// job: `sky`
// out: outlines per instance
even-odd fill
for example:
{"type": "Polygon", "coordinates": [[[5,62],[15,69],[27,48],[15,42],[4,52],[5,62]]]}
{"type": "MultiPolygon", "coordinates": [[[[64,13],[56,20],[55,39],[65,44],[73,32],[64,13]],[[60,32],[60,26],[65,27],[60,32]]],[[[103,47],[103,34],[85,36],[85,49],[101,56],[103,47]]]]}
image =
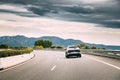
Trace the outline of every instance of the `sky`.
{"type": "Polygon", "coordinates": [[[28,37],[32,37],[51,36],[55,36],[60,37],[66,39],[70,38],[75,39],[82,40],[83,42],[100,44],[113,45],[120,45],[120,14],[120,1],[118,0],[0,0],[0,36],[6,36],[23,35],[28,37]]]}

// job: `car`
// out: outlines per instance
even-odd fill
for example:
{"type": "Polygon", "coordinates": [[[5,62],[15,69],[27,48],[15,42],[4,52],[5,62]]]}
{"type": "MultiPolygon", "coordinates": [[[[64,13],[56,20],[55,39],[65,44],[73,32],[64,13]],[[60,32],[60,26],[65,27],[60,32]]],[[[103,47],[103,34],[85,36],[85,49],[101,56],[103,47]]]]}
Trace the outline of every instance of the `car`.
{"type": "Polygon", "coordinates": [[[81,57],[81,55],[80,48],[74,45],[70,45],[72,46],[68,46],[65,50],[65,57],[67,58],[76,56],[74,57],[81,57]]]}

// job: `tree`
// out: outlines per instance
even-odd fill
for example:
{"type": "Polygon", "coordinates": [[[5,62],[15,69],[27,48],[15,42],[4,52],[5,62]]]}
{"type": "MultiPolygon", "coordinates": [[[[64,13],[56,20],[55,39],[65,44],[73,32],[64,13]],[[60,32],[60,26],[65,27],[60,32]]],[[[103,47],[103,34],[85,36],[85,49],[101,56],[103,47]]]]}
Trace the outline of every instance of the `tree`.
{"type": "Polygon", "coordinates": [[[7,49],[8,47],[8,45],[4,44],[0,44],[0,48],[3,49],[7,49]]]}
{"type": "Polygon", "coordinates": [[[86,44],[77,44],[78,47],[82,49],[90,49],[90,47],[86,44]]]}
{"type": "Polygon", "coordinates": [[[96,46],[92,46],[91,49],[97,49],[97,47],[96,46]]]}
{"type": "Polygon", "coordinates": [[[36,42],[35,40],[34,46],[43,46],[43,48],[48,48],[52,46],[52,42],[48,40],[37,40],[36,42]]]}
{"type": "Polygon", "coordinates": [[[90,49],[90,47],[89,46],[85,46],[84,49],[90,49]]]}

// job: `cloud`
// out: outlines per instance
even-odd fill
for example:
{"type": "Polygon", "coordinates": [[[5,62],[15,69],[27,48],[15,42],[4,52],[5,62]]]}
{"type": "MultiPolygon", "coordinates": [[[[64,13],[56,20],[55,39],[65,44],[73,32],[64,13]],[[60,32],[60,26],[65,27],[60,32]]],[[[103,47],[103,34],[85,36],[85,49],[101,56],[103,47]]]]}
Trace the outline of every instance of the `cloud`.
{"type": "Polygon", "coordinates": [[[6,4],[8,5],[2,4],[0,6],[1,11],[2,10],[9,10],[7,11],[11,10],[10,11],[23,12],[28,12],[23,6],[19,5],[14,5],[6,4]]]}
{"type": "Polygon", "coordinates": [[[62,4],[59,2],[55,4],[54,5],[51,0],[51,3],[52,4],[36,5],[39,7],[35,8],[37,7],[32,7],[32,6],[27,9],[30,11],[31,11],[36,14],[42,16],[52,18],[66,20],[71,21],[84,22],[98,24],[97,28],[98,27],[102,27],[113,28],[120,28],[120,22],[114,21],[106,21],[109,20],[116,19],[120,19],[120,11],[119,7],[120,7],[118,3],[120,3],[116,0],[101,0],[103,1],[95,0],[94,1],[90,0],[88,3],[82,0],[79,0],[82,2],[77,4],[66,3],[62,4]]]}
{"type": "MultiPolygon", "coordinates": [[[[96,27],[96,24],[89,23],[85,22],[74,22],[58,20],[52,19],[41,17],[30,17],[20,16],[15,14],[7,13],[1,13],[0,16],[1,20],[0,18],[0,36],[13,35],[24,35],[30,37],[50,36],[56,36],[68,39],[68,38],[72,38],[81,40],[85,42],[97,43],[104,44],[108,44],[120,45],[119,41],[120,39],[119,34],[120,36],[120,29],[105,28],[101,27],[96,27]]],[[[119,20],[108,20],[111,21],[118,21],[119,23],[119,20]]]]}
{"type": "Polygon", "coordinates": [[[43,0],[45,1],[37,0],[36,1],[30,0],[2,0],[0,1],[2,5],[0,5],[0,12],[13,13],[21,16],[32,17],[38,17],[38,14],[41,17],[46,17],[56,19],[72,21],[77,22],[84,22],[91,23],[99,25],[95,27],[97,27],[117,28],[120,28],[120,22],[116,21],[108,21],[111,20],[116,20],[120,19],[120,4],[119,6],[120,1],[118,0],[66,0],[68,1],[62,0],[58,1],[54,0],[43,0]]]}
{"type": "Polygon", "coordinates": [[[11,4],[1,4],[0,7],[0,13],[10,13],[22,16],[31,17],[38,17],[38,15],[37,15],[32,12],[31,12],[28,10],[27,9],[25,5],[21,5],[11,4]]]}
{"type": "Polygon", "coordinates": [[[85,3],[93,4],[98,3],[102,3],[110,1],[111,0],[78,0],[85,3]]]}

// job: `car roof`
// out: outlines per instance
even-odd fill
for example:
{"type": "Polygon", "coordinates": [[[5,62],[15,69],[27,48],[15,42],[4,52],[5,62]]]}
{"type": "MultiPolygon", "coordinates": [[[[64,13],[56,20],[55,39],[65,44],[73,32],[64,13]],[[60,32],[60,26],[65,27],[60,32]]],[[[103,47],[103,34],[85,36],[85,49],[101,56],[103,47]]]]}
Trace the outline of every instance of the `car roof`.
{"type": "Polygon", "coordinates": [[[73,48],[78,46],[73,45],[69,45],[68,48],[73,48]]]}

